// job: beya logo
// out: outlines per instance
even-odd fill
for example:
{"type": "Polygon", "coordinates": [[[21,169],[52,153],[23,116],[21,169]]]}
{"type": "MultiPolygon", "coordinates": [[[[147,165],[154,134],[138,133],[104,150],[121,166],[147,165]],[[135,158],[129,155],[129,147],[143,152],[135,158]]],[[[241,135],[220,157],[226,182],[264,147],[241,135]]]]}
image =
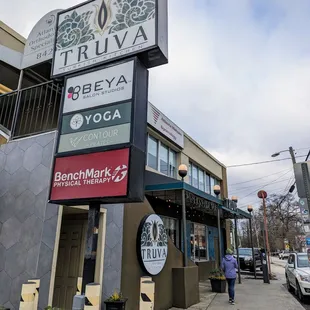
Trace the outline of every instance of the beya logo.
{"type": "Polygon", "coordinates": [[[82,98],[85,99],[96,96],[101,94],[103,95],[111,92],[123,90],[125,85],[132,81],[127,81],[127,80],[124,75],[119,76],[121,77],[114,77],[111,79],[107,79],[101,80],[91,83],[85,84],[81,86],[80,85],[74,86],[70,86],[67,91],[68,93],[67,95],[68,99],[77,100],[79,99],[80,95],[80,94],[85,95],[87,95],[82,98]]]}

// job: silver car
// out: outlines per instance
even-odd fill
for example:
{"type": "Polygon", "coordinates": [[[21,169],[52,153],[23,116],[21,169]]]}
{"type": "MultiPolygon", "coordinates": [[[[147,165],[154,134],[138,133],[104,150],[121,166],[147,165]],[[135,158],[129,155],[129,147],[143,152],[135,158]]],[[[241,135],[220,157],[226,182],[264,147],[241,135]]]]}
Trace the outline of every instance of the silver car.
{"type": "Polygon", "coordinates": [[[305,296],[310,296],[310,266],[307,254],[305,253],[290,253],[285,269],[285,274],[286,278],[287,288],[290,291],[295,291],[299,299],[303,301],[305,296]]]}

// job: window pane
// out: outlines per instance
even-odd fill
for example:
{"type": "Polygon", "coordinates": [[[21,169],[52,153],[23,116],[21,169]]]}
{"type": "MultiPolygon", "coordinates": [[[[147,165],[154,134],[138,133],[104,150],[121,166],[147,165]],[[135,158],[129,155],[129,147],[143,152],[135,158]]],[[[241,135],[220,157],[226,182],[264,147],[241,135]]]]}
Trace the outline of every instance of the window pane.
{"type": "Polygon", "coordinates": [[[210,194],[211,193],[210,184],[210,177],[207,173],[206,176],[206,193],[210,194]]]}
{"type": "Polygon", "coordinates": [[[167,234],[170,238],[176,247],[178,247],[179,243],[179,231],[177,221],[177,219],[166,217],[162,216],[161,218],[162,218],[167,234]]]}
{"type": "Polygon", "coordinates": [[[160,172],[161,172],[166,175],[168,175],[168,148],[165,146],[161,144],[160,149],[160,172]]]}
{"type": "Polygon", "coordinates": [[[189,179],[189,184],[192,185],[192,165],[193,164],[189,163],[188,173],[189,179]]]}
{"type": "Polygon", "coordinates": [[[207,251],[206,226],[201,224],[196,224],[195,222],[195,239],[196,243],[195,254],[195,260],[206,259],[207,259],[207,251]]]}
{"type": "Polygon", "coordinates": [[[152,168],[157,170],[158,169],[157,164],[158,163],[157,158],[158,144],[157,140],[149,136],[148,139],[148,150],[147,165],[152,168]]]}
{"type": "Polygon", "coordinates": [[[203,172],[200,168],[199,170],[199,189],[203,191],[205,190],[204,183],[205,179],[204,181],[204,170],[203,172]]]}
{"type": "Polygon", "coordinates": [[[198,188],[198,169],[194,164],[192,167],[192,185],[197,188],[198,188]]]}
{"type": "Polygon", "coordinates": [[[215,179],[212,177],[210,177],[210,187],[211,193],[214,197],[215,195],[213,191],[213,190],[215,183],[215,179]]]}
{"type": "Polygon", "coordinates": [[[170,150],[169,153],[169,176],[173,177],[174,179],[176,175],[176,152],[175,152],[172,150],[170,150]]]}

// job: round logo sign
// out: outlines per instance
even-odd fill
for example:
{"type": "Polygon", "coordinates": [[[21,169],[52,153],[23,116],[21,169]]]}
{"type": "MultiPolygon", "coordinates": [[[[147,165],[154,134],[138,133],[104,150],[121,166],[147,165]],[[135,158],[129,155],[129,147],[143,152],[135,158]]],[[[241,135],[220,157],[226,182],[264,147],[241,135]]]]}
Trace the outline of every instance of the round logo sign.
{"type": "Polygon", "coordinates": [[[167,259],[168,251],[168,240],[165,228],[162,220],[159,216],[155,214],[151,214],[146,216],[141,222],[138,233],[137,240],[137,252],[138,256],[141,266],[148,274],[153,276],[157,275],[161,272],[165,265],[167,259]]]}
{"type": "Polygon", "coordinates": [[[82,127],[83,123],[84,123],[84,119],[82,115],[80,114],[76,114],[71,118],[70,123],[70,125],[71,129],[76,130],[82,127]]]}

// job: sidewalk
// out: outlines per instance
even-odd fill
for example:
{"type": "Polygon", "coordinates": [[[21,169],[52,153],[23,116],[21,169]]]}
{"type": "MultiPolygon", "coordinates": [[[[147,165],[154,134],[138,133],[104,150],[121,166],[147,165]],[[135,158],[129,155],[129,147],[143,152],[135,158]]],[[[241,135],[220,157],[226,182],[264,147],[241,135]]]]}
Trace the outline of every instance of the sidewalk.
{"type": "MultiPolygon", "coordinates": [[[[242,279],[242,284],[236,283],[236,304],[233,306],[228,303],[228,293],[220,294],[212,293],[209,281],[202,283],[201,282],[200,295],[201,302],[189,308],[189,310],[224,310],[228,309],[237,310],[264,310],[268,309],[277,310],[304,310],[304,309],[295,298],[288,293],[283,285],[284,281],[281,279],[271,281],[271,284],[264,284],[262,280],[246,279],[242,279]]],[[[170,310],[177,310],[177,308],[173,308],[170,310]]]]}

